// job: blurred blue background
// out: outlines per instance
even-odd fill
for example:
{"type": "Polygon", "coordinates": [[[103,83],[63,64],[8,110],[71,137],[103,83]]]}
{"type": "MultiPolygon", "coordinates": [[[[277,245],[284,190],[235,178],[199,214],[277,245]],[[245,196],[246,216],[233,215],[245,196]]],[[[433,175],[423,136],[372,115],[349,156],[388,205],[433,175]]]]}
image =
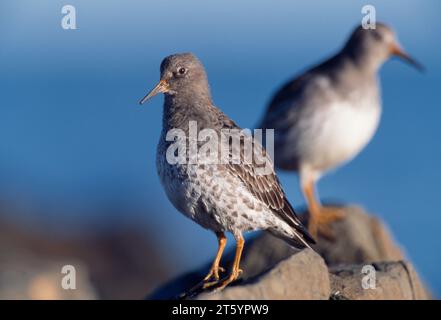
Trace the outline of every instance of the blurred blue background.
{"type": "MultiPolygon", "coordinates": [[[[438,206],[441,187],[440,109],[441,55],[439,1],[341,1],[89,1],[85,0],[53,1],[9,0],[0,3],[0,199],[21,214],[12,218],[39,224],[43,223],[61,234],[72,232],[75,227],[98,228],[125,220],[137,221],[158,242],[172,268],[171,275],[196,267],[211,258],[216,248],[215,237],[178,213],[167,200],[156,173],[155,154],[161,126],[162,98],[158,97],[142,108],[136,103],[158,80],[160,63],[163,57],[172,53],[191,51],[199,57],[207,69],[215,103],[242,127],[253,127],[261,116],[272,93],[282,83],[302,70],[333,53],[341,47],[354,26],[362,20],[361,6],[372,3],[377,9],[377,19],[394,27],[404,48],[426,66],[427,72],[422,74],[397,60],[388,61],[381,70],[384,110],[380,127],[372,142],[354,161],[323,179],[319,186],[321,197],[361,205],[385,220],[424,278],[437,295],[441,295],[441,215],[438,206]],[[60,25],[64,4],[75,5],[77,13],[77,30],[63,30],[60,25]],[[118,208],[113,215],[101,208],[118,208]]],[[[280,177],[289,198],[297,209],[304,205],[295,174],[282,173],[280,177]]]]}

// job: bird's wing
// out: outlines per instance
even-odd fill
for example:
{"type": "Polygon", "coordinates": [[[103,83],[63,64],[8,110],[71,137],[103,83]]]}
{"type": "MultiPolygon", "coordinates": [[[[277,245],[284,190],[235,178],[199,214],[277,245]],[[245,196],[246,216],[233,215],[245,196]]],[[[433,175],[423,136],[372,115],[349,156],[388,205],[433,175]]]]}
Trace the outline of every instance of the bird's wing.
{"type": "Polygon", "coordinates": [[[284,84],[276,93],[273,97],[268,107],[267,112],[274,112],[278,106],[282,105],[284,101],[295,99],[296,96],[300,94],[303,89],[307,86],[309,81],[311,78],[312,72],[308,72],[293,79],[284,84]]]}
{"type": "MultiPolygon", "coordinates": [[[[240,138],[243,143],[239,144],[240,151],[235,150],[233,146],[229,147],[230,155],[234,152],[240,152],[240,163],[235,164],[230,161],[225,168],[230,171],[240,178],[247,189],[258,199],[267,205],[272,211],[279,218],[291,226],[303,236],[301,240],[307,247],[309,243],[315,243],[314,239],[310,235],[297,216],[293,208],[289,202],[274,171],[272,160],[267,154],[266,150],[262,147],[260,143],[248,135],[241,133],[240,138]],[[244,149],[247,142],[252,146],[253,157],[252,162],[245,162],[244,149]],[[263,166],[269,166],[269,170],[262,174],[263,166]]],[[[240,129],[230,118],[221,113],[217,119],[222,123],[222,128],[233,129],[240,129]]]]}

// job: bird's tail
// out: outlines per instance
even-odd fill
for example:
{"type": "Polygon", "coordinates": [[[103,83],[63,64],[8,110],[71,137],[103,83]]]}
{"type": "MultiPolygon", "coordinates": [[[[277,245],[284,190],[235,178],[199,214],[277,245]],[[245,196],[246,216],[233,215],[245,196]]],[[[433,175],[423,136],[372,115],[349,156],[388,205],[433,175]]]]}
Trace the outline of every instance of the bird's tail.
{"type": "Polygon", "coordinates": [[[299,225],[295,229],[293,228],[290,233],[282,232],[278,229],[272,228],[267,229],[270,233],[284,241],[291,246],[298,248],[311,248],[311,245],[315,244],[316,242],[303,225],[299,225]]]}

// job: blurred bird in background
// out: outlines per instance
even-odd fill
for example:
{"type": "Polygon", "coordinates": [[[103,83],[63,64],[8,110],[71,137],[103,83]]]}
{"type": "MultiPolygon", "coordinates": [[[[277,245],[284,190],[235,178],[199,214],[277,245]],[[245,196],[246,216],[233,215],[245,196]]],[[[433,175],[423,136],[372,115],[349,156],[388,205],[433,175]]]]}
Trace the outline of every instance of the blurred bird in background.
{"type": "Polygon", "coordinates": [[[329,223],[342,218],[344,214],[336,208],[322,207],[315,194],[315,185],[324,173],[354,158],[367,144],[373,136],[378,126],[382,109],[379,82],[377,73],[384,62],[392,56],[398,56],[421,70],[422,66],[402,50],[394,32],[385,24],[377,23],[375,29],[364,29],[360,26],[356,28],[343,48],[334,56],[312,68],[282,86],[273,97],[258,128],[275,128],[275,164],[279,169],[298,171],[301,188],[307,202],[309,214],[309,231],[314,238],[319,233],[327,238],[334,238],[329,223]]]}
{"type": "MultiPolygon", "coordinates": [[[[255,163],[264,163],[262,160],[271,163],[270,172],[266,174],[258,173],[254,162],[248,164],[241,155],[239,163],[223,163],[201,164],[199,159],[191,161],[197,155],[187,152],[185,163],[172,164],[167,159],[167,150],[174,144],[179,143],[179,150],[188,150],[187,145],[191,145],[190,122],[194,121],[197,125],[197,130],[212,129],[220,137],[225,129],[233,129],[230,134],[240,134],[240,128],[213,104],[206,74],[203,66],[194,55],[188,53],[168,56],[161,63],[159,84],[141,100],[141,104],[158,93],[164,93],[163,126],[157,150],[157,169],[162,184],[169,199],[178,210],[201,226],[214,232],[218,239],[218,251],[208,275],[195,287],[204,289],[216,285],[218,291],[239,277],[241,271],[239,267],[242,250],[244,246],[243,232],[257,230],[266,230],[296,247],[306,247],[315,242],[295,214],[283,191],[274,171],[271,160],[260,145],[260,157],[255,163]],[[226,242],[225,232],[231,232],[237,241],[234,263],[230,274],[220,281],[219,272],[221,272],[220,261],[226,242]],[[172,129],[181,129],[185,134],[185,139],[170,141],[166,136],[172,129]]],[[[244,153],[244,142],[238,148],[230,147],[230,139],[220,139],[220,149],[228,150],[228,159],[234,157],[234,152],[244,153]]],[[[240,139],[257,144],[251,136],[241,134],[240,139]]],[[[202,141],[193,141],[200,146],[202,141]]]]}

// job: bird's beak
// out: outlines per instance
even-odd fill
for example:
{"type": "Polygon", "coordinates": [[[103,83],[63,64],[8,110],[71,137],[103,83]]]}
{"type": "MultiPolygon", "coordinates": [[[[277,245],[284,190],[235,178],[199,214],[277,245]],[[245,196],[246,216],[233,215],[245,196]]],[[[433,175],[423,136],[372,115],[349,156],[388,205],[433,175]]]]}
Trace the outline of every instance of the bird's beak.
{"type": "Polygon", "coordinates": [[[164,80],[160,80],[160,82],[144,97],[140,100],[139,104],[143,105],[142,104],[152,97],[158,94],[159,93],[165,93],[169,91],[170,89],[168,83],[164,80]]]}
{"type": "Polygon", "coordinates": [[[399,57],[416,68],[420,71],[422,72],[426,70],[425,69],[423,65],[422,65],[417,61],[405,52],[399,44],[394,44],[391,48],[391,54],[395,56],[399,57]]]}

